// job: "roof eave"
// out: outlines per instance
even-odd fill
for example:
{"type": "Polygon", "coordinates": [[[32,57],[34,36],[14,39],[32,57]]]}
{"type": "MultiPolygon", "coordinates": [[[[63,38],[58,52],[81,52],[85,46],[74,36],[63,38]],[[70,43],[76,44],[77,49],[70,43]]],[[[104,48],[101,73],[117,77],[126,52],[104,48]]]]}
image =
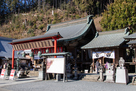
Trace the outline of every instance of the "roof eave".
{"type": "Polygon", "coordinates": [[[8,43],[12,45],[22,43],[35,41],[44,40],[56,38],[64,38],[59,34],[61,33],[58,32],[54,33],[50,33],[52,34],[38,36],[32,37],[21,39],[13,40],[12,42],[8,43]]]}
{"type": "MultiPolygon", "coordinates": [[[[93,19],[91,19],[89,23],[85,29],[84,29],[83,33],[78,36],[72,38],[66,39],[68,38],[59,40],[58,41],[68,42],[69,41],[73,41],[77,39],[78,39],[78,40],[84,36],[89,29],[89,27],[93,27],[90,25],[93,23],[93,19]]],[[[97,30],[92,30],[95,31],[97,30]]]]}

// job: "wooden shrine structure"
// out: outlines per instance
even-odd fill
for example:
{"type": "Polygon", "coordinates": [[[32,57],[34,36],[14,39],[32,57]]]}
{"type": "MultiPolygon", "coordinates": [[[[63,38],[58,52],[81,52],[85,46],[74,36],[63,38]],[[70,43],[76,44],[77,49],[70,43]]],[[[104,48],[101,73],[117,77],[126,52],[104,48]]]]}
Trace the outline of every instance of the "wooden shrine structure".
{"type": "Polygon", "coordinates": [[[45,35],[38,36],[32,37],[21,39],[14,40],[10,43],[13,47],[12,50],[12,68],[14,68],[14,55],[15,51],[24,50],[31,49],[35,54],[39,52],[37,51],[42,51],[40,52],[45,53],[47,48],[48,49],[51,51],[51,48],[54,49],[54,53],[58,52],[57,51],[57,39],[62,38],[62,36],[58,33],[60,32],[55,32],[57,33],[52,33],[45,35]],[[53,42],[54,40],[54,44],[53,42]]]}
{"type": "Polygon", "coordinates": [[[92,70],[93,73],[95,70],[95,64],[97,60],[101,60],[99,62],[103,65],[105,65],[106,62],[108,62],[112,64],[115,64],[117,67],[120,57],[123,57],[125,60],[126,54],[125,55],[126,51],[127,46],[128,47],[124,38],[124,37],[129,35],[129,32],[126,32],[125,29],[118,29],[120,30],[109,31],[96,33],[96,35],[94,39],[84,46],[83,45],[82,49],[87,50],[88,50],[90,54],[89,54],[92,58],[92,63],[91,65],[93,69],[92,70]]]}

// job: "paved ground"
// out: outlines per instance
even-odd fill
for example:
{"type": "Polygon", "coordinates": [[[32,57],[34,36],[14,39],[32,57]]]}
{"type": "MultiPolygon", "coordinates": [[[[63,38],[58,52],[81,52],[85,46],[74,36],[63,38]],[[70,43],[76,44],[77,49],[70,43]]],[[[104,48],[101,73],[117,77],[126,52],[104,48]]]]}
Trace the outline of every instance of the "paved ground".
{"type": "Polygon", "coordinates": [[[55,80],[41,81],[34,77],[33,78],[21,79],[20,79],[16,81],[9,80],[11,81],[5,80],[0,80],[0,91],[136,91],[136,85],[132,85],[128,84],[128,85],[112,83],[96,82],[83,81],[79,80],[79,81],[72,80],[68,80],[68,82],[58,81],[60,82],[55,82],[55,80]]]}

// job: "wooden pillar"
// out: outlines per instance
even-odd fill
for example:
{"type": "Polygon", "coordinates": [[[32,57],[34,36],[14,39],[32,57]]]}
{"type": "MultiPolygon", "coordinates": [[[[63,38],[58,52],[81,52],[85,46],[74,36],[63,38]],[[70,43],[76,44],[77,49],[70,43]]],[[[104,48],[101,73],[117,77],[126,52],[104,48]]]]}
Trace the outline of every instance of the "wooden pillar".
{"type": "Polygon", "coordinates": [[[113,58],[113,64],[115,64],[115,58],[113,58]]]}
{"type": "Polygon", "coordinates": [[[95,70],[95,66],[94,59],[93,60],[93,66],[92,64],[93,68],[92,70],[94,71],[95,70]]]}
{"type": "Polygon", "coordinates": [[[136,64],[135,66],[135,74],[136,72],[136,64]]]}
{"type": "Polygon", "coordinates": [[[81,60],[83,63],[83,50],[81,50],[81,60]]]}
{"type": "Polygon", "coordinates": [[[115,50],[113,49],[114,54],[113,63],[115,66],[115,50]]]}
{"type": "MultiPolygon", "coordinates": [[[[55,38],[54,41],[54,53],[57,53],[57,38],[55,38]]],[[[56,56],[53,57],[56,58],[56,56]]]]}
{"type": "Polygon", "coordinates": [[[14,69],[14,49],[12,49],[12,69],[14,69]]]}
{"type": "Polygon", "coordinates": [[[105,57],[103,57],[102,62],[103,65],[104,63],[104,61],[105,57]]]}
{"type": "Polygon", "coordinates": [[[134,62],[136,62],[136,48],[134,48],[134,62]]]}

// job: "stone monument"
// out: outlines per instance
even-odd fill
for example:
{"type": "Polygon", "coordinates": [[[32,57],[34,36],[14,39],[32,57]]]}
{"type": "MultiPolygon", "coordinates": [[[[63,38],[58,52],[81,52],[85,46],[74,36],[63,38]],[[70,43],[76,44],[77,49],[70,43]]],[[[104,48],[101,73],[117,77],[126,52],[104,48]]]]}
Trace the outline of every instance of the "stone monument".
{"type": "Polygon", "coordinates": [[[128,71],[124,66],[125,61],[121,56],[119,62],[119,67],[117,67],[116,72],[116,83],[120,83],[127,84],[129,82],[128,75],[128,71]]]}
{"type": "Polygon", "coordinates": [[[103,82],[104,79],[103,74],[103,66],[101,64],[99,67],[98,65],[99,71],[99,73],[100,77],[98,81],[99,81],[103,82]]]}
{"type": "Polygon", "coordinates": [[[42,66],[40,70],[39,71],[38,79],[43,80],[45,80],[45,69],[46,71],[45,61],[43,61],[42,64],[42,66]]]}
{"type": "Polygon", "coordinates": [[[115,78],[115,66],[110,64],[111,63],[107,63],[108,65],[108,69],[106,71],[106,80],[103,82],[113,82],[114,84],[115,78]]]}

